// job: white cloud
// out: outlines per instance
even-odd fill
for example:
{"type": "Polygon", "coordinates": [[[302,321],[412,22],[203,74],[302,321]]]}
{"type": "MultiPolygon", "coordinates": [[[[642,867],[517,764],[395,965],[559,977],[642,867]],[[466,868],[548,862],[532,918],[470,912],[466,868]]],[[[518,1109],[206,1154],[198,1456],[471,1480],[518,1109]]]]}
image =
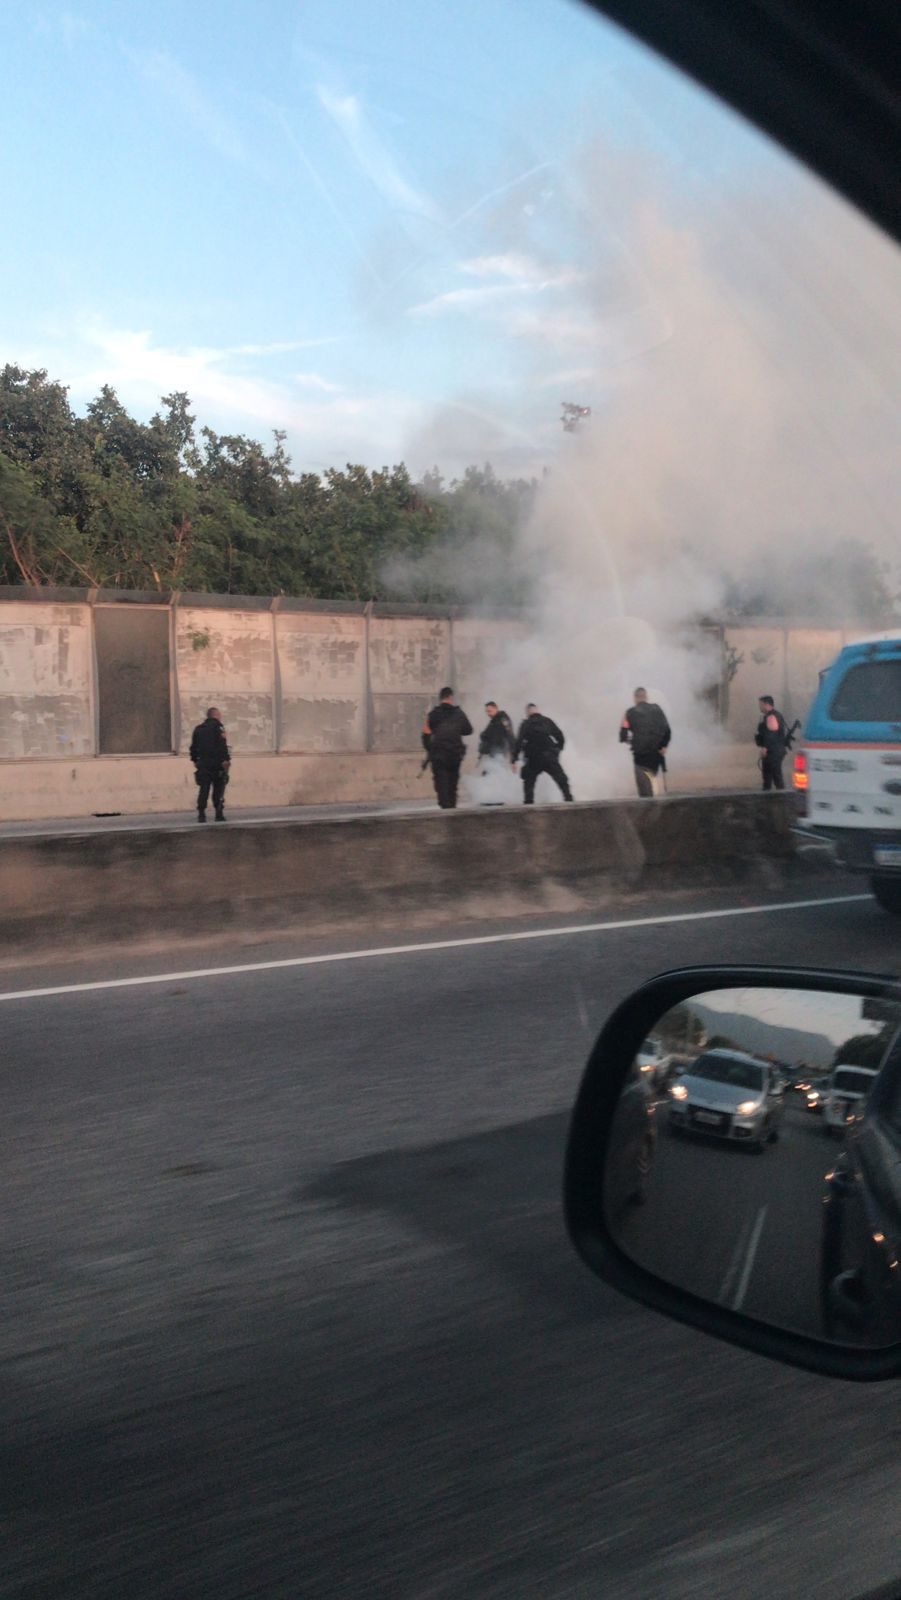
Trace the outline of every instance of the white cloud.
{"type": "Polygon", "coordinates": [[[427,301],[409,308],[407,314],[412,317],[427,317],[440,315],[446,312],[490,310],[508,304],[511,299],[534,291],[531,285],[498,285],[475,288],[457,289],[440,294],[427,301]]]}
{"type": "Polygon", "coordinates": [[[325,393],[336,394],[342,392],[342,386],[325,378],[319,374],[314,372],[295,373],[292,380],[298,385],[325,393]]]}
{"type": "Polygon", "coordinates": [[[263,343],[249,343],[223,348],[221,355],[258,356],[277,355],[315,348],[340,342],[340,335],[304,339],[263,343]]]}
{"type": "Polygon", "coordinates": [[[83,16],[64,10],[59,16],[58,21],[59,27],[66,45],[71,47],[91,33],[91,24],[83,16]]]}
{"type": "Polygon", "coordinates": [[[531,256],[513,253],[508,253],[476,257],[460,263],[460,270],[473,276],[482,277],[505,277],[521,281],[533,281],[544,276],[541,268],[531,256]]]}
{"type": "Polygon", "coordinates": [[[310,380],[311,395],[299,395],[293,382],[277,382],[261,375],[234,369],[235,357],[253,347],[170,347],[155,341],[150,331],[113,327],[94,317],[74,329],[60,330],[52,346],[35,346],[17,354],[30,365],[50,369],[69,388],[72,405],[80,409],[108,383],[133,415],[146,419],[158,408],[161,395],[176,390],[187,392],[199,421],[222,431],[245,432],[264,438],[273,428],[287,429],[289,451],[294,448],[297,471],[316,470],[351,460],[380,463],[401,460],[403,445],[420,407],[395,390],[350,393],[313,373],[299,375],[300,381],[310,380]]]}
{"type": "Polygon", "coordinates": [[[408,309],[408,315],[417,317],[432,316],[458,311],[489,311],[499,309],[505,317],[508,306],[525,298],[567,289],[579,282],[583,275],[567,268],[549,273],[526,257],[482,257],[460,265],[462,270],[479,276],[502,275],[515,280],[476,288],[463,288],[447,291],[408,309]]]}
{"type": "Polygon", "coordinates": [[[575,367],[552,373],[540,380],[538,384],[538,388],[562,388],[567,386],[593,382],[598,376],[597,368],[592,367],[575,367]]]}
{"type": "Polygon", "coordinates": [[[509,318],[506,330],[509,335],[561,353],[574,346],[573,354],[589,355],[595,366],[584,370],[584,378],[634,360],[667,342],[672,336],[672,323],[657,305],[645,304],[624,312],[603,316],[579,306],[551,311],[523,309],[509,318]]]}
{"type": "Polygon", "coordinates": [[[357,164],[383,198],[396,208],[424,217],[433,222],[441,221],[439,209],[431,198],[407,181],[394,157],[368,120],[357,96],[335,94],[322,84],[316,89],[319,102],[344,138],[357,164]]]}
{"type": "Polygon", "coordinates": [[[61,40],[66,48],[71,49],[93,32],[92,24],[84,17],[68,10],[52,13],[40,12],[35,15],[34,22],[35,30],[44,37],[55,37],[61,40]]]}
{"type": "Polygon", "coordinates": [[[602,335],[602,325],[592,316],[581,310],[564,310],[554,312],[523,310],[510,319],[507,331],[514,336],[556,345],[577,344],[583,347],[596,347],[602,335]]]}
{"type": "Polygon", "coordinates": [[[136,51],[123,45],[124,52],[152,88],[159,90],[194,127],[204,140],[221,155],[245,166],[249,161],[248,150],[241,136],[202,86],[199,80],[170,55],[161,51],[136,51]]]}

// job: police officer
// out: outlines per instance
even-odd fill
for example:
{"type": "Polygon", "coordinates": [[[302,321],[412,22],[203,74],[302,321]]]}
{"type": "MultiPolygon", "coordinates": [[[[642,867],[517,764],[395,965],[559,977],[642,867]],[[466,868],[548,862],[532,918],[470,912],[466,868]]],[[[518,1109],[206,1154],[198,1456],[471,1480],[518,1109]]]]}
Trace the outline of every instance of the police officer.
{"type": "Polygon", "coordinates": [[[634,704],[624,712],[619,731],[619,741],[630,745],[633,757],[636,785],[639,797],[652,798],[658,791],[658,775],[666,770],[665,754],[672,737],[670,726],[661,706],[649,701],[646,689],[638,686],[634,692],[634,704]]]}
{"type": "Polygon", "coordinates": [[[789,742],[789,731],[785,719],[775,707],[772,695],[764,695],[759,698],[760,719],[755,736],[755,743],[762,752],[760,763],[763,790],[768,791],[772,789],[783,790],[785,786],[782,768],[789,742]]]}
{"type": "Polygon", "coordinates": [[[190,758],[194,765],[198,787],[197,806],[199,823],[206,823],[206,808],[211,789],[216,821],[225,821],[224,806],[224,792],[229,779],[230,752],[219,710],[213,706],[207,710],[205,721],[194,727],[190,748],[190,758]]]}
{"type": "Polygon", "coordinates": [[[551,719],[542,715],[534,703],[526,705],[526,719],[521,723],[513,751],[514,762],[524,755],[522,773],[525,805],[533,804],[536,781],[541,773],[547,773],[561,790],[564,801],[572,802],[573,798],[567,776],[558,759],[565,745],[564,734],[551,719]]]}
{"type": "Polygon", "coordinates": [[[426,716],[422,730],[422,741],[428,763],[431,767],[434,786],[440,809],[452,809],[456,807],[460,768],[465,754],[464,737],[472,734],[474,730],[463,710],[454,703],[453,687],[447,686],[440,690],[439,702],[426,716]]]}
{"type": "Polygon", "coordinates": [[[512,760],[512,754],[516,739],[511,720],[506,712],[499,709],[495,701],[489,699],[484,708],[489,720],[480,736],[478,753],[480,757],[490,758],[500,758],[509,764],[512,760]]]}

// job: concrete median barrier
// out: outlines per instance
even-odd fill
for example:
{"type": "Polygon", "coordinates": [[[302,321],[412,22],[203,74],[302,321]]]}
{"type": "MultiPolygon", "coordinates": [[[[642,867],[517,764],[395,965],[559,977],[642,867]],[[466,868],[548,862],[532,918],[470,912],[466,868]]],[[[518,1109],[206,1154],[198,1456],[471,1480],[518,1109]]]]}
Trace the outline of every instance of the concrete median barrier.
{"type": "Polygon", "coordinates": [[[81,954],[93,947],[273,931],[391,926],[417,927],[481,917],[591,910],[623,892],[676,890],[747,882],[775,886],[799,868],[792,828],[796,815],[791,795],[739,794],[561,806],[350,818],[325,821],[187,826],[184,830],[11,838],[0,841],[0,956],[9,963],[26,953],[81,954]]]}

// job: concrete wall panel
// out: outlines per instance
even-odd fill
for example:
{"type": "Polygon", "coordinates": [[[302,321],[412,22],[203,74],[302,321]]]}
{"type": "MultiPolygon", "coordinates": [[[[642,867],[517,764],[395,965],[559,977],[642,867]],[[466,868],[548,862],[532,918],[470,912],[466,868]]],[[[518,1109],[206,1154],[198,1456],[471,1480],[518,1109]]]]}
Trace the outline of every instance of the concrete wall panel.
{"type": "Polygon", "coordinates": [[[782,628],[734,627],[730,625],[724,630],[726,650],[734,652],[736,671],[727,690],[728,713],[725,720],[728,733],[735,740],[752,741],[760,715],[757,701],[760,695],[771,693],[780,706],[784,701],[786,690],[786,635],[782,628]]]}
{"type": "MultiPolygon", "coordinates": [[[[189,825],[196,805],[196,790],[189,762],[182,757],[145,755],[82,758],[68,762],[57,759],[0,762],[0,822],[62,818],[88,818],[101,811],[129,816],[183,811],[189,825]]],[[[421,751],[406,753],[286,753],[236,756],[227,793],[228,813],[236,819],[245,808],[418,801],[431,808],[436,804],[429,776],[421,773],[421,751]]],[[[718,748],[714,764],[692,769],[681,765],[671,787],[673,793],[758,788],[754,746],[747,744],[718,748]]]]}
{"type": "Polygon", "coordinates": [[[841,648],[843,642],[841,630],[790,629],[786,644],[786,693],[782,710],[790,724],[797,718],[804,722],[818,687],[820,671],[829,666],[841,648]]]}
{"type": "Polygon", "coordinates": [[[177,608],[176,655],[181,718],[180,749],[187,751],[194,726],[202,720],[210,704],[220,709],[230,744],[236,753],[272,751],[274,735],[272,617],[266,612],[221,611],[210,608],[177,608]]]}
{"type": "Polygon", "coordinates": [[[517,725],[530,687],[523,681],[520,663],[524,662],[528,631],[524,624],[506,619],[468,618],[453,621],[453,669],[458,696],[475,726],[481,727],[486,697],[493,696],[505,708],[517,725]]]}
{"type": "Polygon", "coordinates": [[[32,602],[26,605],[3,600],[0,604],[0,758],[67,757],[94,754],[94,736],[91,687],[93,674],[89,606],[32,602]]]}
{"type": "Polygon", "coordinates": [[[424,618],[373,617],[370,622],[370,673],[373,709],[373,750],[378,751],[409,751],[418,747],[423,715],[436,700],[439,689],[448,681],[450,669],[450,627],[447,621],[424,618]]]}
{"type": "MultiPolygon", "coordinates": [[[[202,605],[195,596],[175,608],[176,738],[184,753],[192,730],[211,702],[219,705],[236,755],[265,754],[274,750],[309,755],[417,752],[423,715],[443,682],[451,682],[475,725],[480,725],[485,696],[495,695],[517,721],[530,686],[523,683],[523,664],[528,665],[527,625],[508,618],[441,618],[384,612],[366,619],[356,610],[301,609],[294,604],[275,611],[240,600],[202,605]]],[[[148,689],[159,712],[160,729],[147,731],[143,721],[125,737],[105,738],[106,748],[142,755],[168,747],[166,727],[165,639],[160,639],[158,683],[151,686],[127,635],[140,632],[149,611],[136,600],[92,606],[73,597],[0,599],[0,760],[95,756],[95,723],[114,710],[122,676],[118,655],[101,681],[99,702],[95,696],[92,626],[101,648],[103,628],[112,617],[125,642],[119,656],[148,689]]],[[[727,652],[733,651],[737,670],[724,695],[726,732],[744,746],[753,739],[759,693],[772,691],[790,719],[804,716],[816,687],[817,673],[836,654],[844,636],[837,630],[752,623],[725,628],[727,652]]],[[[169,627],[170,614],[164,605],[159,612],[160,631],[169,627]]]]}
{"type": "Polygon", "coordinates": [[[176,937],[196,938],[228,928],[244,930],[374,925],[389,918],[403,927],[482,916],[495,919],[502,903],[510,912],[599,910],[615,892],[764,883],[793,880],[795,811],[791,795],[749,794],[661,801],[468,811],[283,823],[277,826],[127,831],[0,840],[0,949],[71,949],[84,942],[108,944],[176,937]]]}
{"type": "Polygon", "coordinates": [[[275,614],[281,690],[281,726],[280,747],[282,751],[339,752],[366,749],[366,623],[364,617],[292,612],[275,614]]]}

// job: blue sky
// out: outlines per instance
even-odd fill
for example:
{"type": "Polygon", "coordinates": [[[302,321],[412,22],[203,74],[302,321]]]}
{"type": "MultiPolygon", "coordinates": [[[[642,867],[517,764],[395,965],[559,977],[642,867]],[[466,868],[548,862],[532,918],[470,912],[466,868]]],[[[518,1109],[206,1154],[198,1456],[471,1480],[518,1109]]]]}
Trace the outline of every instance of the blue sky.
{"type": "Polygon", "coordinates": [[[168,389],[187,389],[200,422],[261,437],[283,425],[297,471],[360,459],[373,466],[405,457],[416,471],[436,461],[448,471],[490,455],[500,470],[534,469],[558,439],[561,399],[602,406],[608,371],[654,347],[666,320],[645,292],[641,261],[630,260],[609,194],[657,182],[686,210],[749,183],[780,158],[700,92],[570,0],[346,0],[199,0],[74,2],[5,8],[0,104],[9,227],[0,278],[0,360],[43,366],[68,384],[78,409],[108,380],[136,415],[149,416],[168,389]]]}

